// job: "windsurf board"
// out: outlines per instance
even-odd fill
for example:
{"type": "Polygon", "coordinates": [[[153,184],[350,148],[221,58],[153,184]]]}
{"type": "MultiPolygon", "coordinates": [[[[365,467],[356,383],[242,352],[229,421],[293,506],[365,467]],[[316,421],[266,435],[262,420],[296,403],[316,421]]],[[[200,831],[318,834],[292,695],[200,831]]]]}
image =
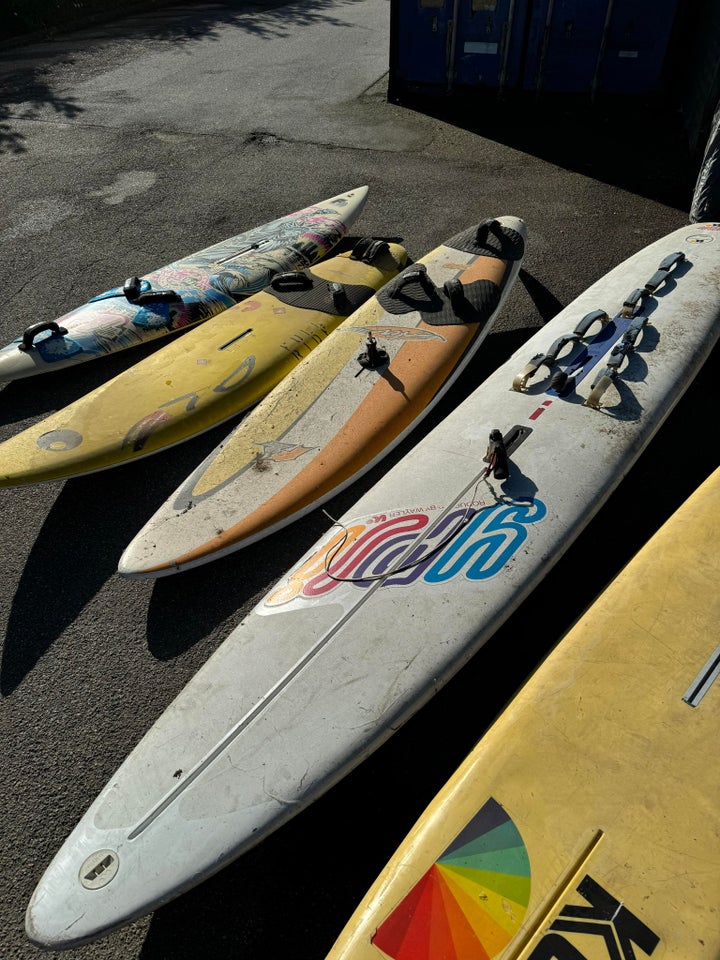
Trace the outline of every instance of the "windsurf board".
{"type": "Polygon", "coordinates": [[[720,888],[720,819],[717,770],[709,760],[720,737],[720,651],[717,628],[720,617],[720,469],[686,501],[597,599],[525,685],[416,822],[342,931],[326,960],[467,960],[472,957],[523,960],[656,957],[700,960],[718,954],[720,934],[717,899],[720,888]]]}
{"type": "Polygon", "coordinates": [[[17,486],[86,474],[155,453],[217,425],[253,406],[348,316],[405,266],[406,250],[398,244],[360,241],[354,249],[300,271],[278,274],[266,288],[178,338],[73,403],[0,444],[0,486],[17,486]]]}
{"type": "Polygon", "coordinates": [[[186,328],[218,314],[266,286],[277,273],[306,268],[330,252],[361,213],[367,199],[368,187],[363,186],[320,202],[240,234],[139,277],[130,277],[122,285],[93,297],[90,301],[54,320],[38,320],[0,350],[0,381],[9,381],[60,369],[116,352],[186,328]]]}
{"type": "Polygon", "coordinates": [[[306,807],[379,747],[478,651],[562,555],[617,486],[663,422],[708,355],[720,334],[720,223],[685,226],[640,251],[599,280],[548,323],[366,492],[260,601],[181,692],[118,769],[47,867],[28,906],[26,928],[31,941],[51,949],[77,946],[154,909],[211,875],[306,807]]]}
{"type": "Polygon", "coordinates": [[[125,550],[118,568],[126,576],[160,576],[196,566],[251,544],[286,525],[328,500],[381,460],[431,411],[480,348],[516,279],[525,253],[526,231],[522,220],[507,216],[481,222],[453,236],[389,282],[300,363],[167,500],[125,550]]]}

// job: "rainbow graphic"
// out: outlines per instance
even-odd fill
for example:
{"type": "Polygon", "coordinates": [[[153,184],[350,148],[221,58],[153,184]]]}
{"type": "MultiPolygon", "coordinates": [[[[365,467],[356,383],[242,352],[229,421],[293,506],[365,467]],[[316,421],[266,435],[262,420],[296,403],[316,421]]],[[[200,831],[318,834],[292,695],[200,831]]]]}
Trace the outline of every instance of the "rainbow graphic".
{"type": "Polygon", "coordinates": [[[489,960],[500,952],[519,930],[527,909],[530,893],[530,869],[527,851],[516,826],[497,802],[490,798],[381,925],[372,938],[372,944],[394,960],[489,960]]]}

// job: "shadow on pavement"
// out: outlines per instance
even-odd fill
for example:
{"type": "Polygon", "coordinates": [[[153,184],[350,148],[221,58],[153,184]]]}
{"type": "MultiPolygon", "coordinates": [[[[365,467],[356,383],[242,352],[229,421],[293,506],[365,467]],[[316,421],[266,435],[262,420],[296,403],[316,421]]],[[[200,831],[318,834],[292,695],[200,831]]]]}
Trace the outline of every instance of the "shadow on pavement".
{"type": "Polygon", "coordinates": [[[31,120],[35,118],[39,107],[50,106],[58,116],[66,120],[75,119],[83,110],[72,97],[64,97],[54,92],[49,81],[49,70],[45,67],[32,67],[25,69],[16,70],[4,79],[0,91],[0,153],[23,154],[26,150],[26,137],[13,125],[16,120],[31,120]]]}
{"type": "Polygon", "coordinates": [[[561,167],[683,211],[689,211],[698,163],[692,158],[680,109],[654,98],[624,97],[591,103],[588,98],[546,94],[540,99],[527,95],[510,95],[501,100],[491,93],[442,97],[403,98],[403,106],[561,167]],[[653,117],[662,118],[662,123],[652,123],[652,138],[648,137],[646,123],[653,117]]]}
{"type": "MultiPolygon", "coordinates": [[[[101,486],[95,474],[72,478],[64,483],[29,554],[12,601],[0,664],[0,694],[7,697],[17,688],[43,655],[95,597],[109,578],[116,574],[119,557],[133,536],[194,467],[222,440],[232,427],[232,421],[172,449],[160,452],[150,457],[105,471],[101,486]],[[82,551],[81,576],[73,573],[79,569],[78,551],[82,551]]],[[[177,642],[182,649],[189,647],[196,635],[192,617],[174,619],[175,637],[187,627],[189,639],[182,636],[177,642]]],[[[209,605],[204,624],[220,622],[227,613],[217,602],[209,605]]],[[[242,584],[236,584],[232,600],[233,610],[239,606],[244,596],[242,584]]]]}
{"type": "MultiPolygon", "coordinates": [[[[658,103],[658,98],[623,97],[590,103],[586,97],[545,94],[540,98],[512,93],[500,99],[492,92],[477,91],[447,97],[403,96],[397,107],[421,113],[552,163],[681,210],[689,210],[698,165],[690,154],[680,110],[670,97],[658,103]],[[650,138],[648,120],[653,121],[650,138]]],[[[19,49],[0,55],[0,71],[4,61],[8,74],[0,86],[0,152],[22,153],[27,149],[25,138],[13,121],[34,119],[47,105],[68,121],[80,115],[84,108],[72,97],[61,92],[77,79],[78,66],[88,45],[108,40],[127,39],[129,54],[132,43],[144,40],[173,45],[220,39],[219,27],[229,26],[260,38],[296,39],[298,30],[321,22],[341,29],[346,25],[338,14],[354,0],[309,0],[294,4],[279,0],[250,3],[228,0],[222,4],[154,9],[46,41],[41,47],[20,45],[29,41],[19,37],[19,49]]]]}

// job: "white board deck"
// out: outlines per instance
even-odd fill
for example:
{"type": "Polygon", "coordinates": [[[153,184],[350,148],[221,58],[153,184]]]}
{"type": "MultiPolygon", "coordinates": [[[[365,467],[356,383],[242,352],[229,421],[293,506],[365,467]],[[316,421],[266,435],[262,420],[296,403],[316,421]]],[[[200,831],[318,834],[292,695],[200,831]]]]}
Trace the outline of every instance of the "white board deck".
{"type": "Polygon", "coordinates": [[[98,797],[43,875],[27,910],[27,933],[34,942],[53,949],[82,943],[149,911],[210,875],[312,802],[378,747],[478,650],[563,553],[620,482],[706,359],[720,332],[720,223],[686,226],[646,248],[599,281],[551,321],[365,494],[247,616],[150,730],[98,797]],[[585,364],[563,397],[538,372],[520,393],[511,387],[528,362],[599,307],[609,313],[592,370],[593,335],[570,350],[570,359],[585,364]],[[640,335],[596,410],[583,404],[615,345],[634,319],[640,335]],[[495,429],[523,440],[511,453],[508,480],[484,479],[487,438],[495,429]],[[654,295],[645,287],[666,257],[678,253],[687,258],[663,272],[654,295]],[[626,319],[617,315],[636,288],[646,290],[626,319]],[[328,577],[326,564],[347,582],[328,577]],[[331,554],[344,538],[342,552],[331,554]]]}

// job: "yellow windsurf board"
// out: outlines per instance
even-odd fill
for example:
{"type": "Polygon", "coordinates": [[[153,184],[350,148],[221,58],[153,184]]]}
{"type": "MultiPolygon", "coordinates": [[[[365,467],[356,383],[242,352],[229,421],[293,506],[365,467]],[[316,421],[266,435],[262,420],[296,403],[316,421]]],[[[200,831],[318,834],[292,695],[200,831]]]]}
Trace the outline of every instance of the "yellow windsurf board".
{"type": "Polygon", "coordinates": [[[13,486],[69,477],[103,469],[159,451],[208,429],[248,409],[264,397],[294,366],[404,266],[407,256],[402,245],[361,241],[355,249],[300,271],[275,276],[269,287],[195,328],[85,396],[0,445],[0,486],[13,486]]]}

